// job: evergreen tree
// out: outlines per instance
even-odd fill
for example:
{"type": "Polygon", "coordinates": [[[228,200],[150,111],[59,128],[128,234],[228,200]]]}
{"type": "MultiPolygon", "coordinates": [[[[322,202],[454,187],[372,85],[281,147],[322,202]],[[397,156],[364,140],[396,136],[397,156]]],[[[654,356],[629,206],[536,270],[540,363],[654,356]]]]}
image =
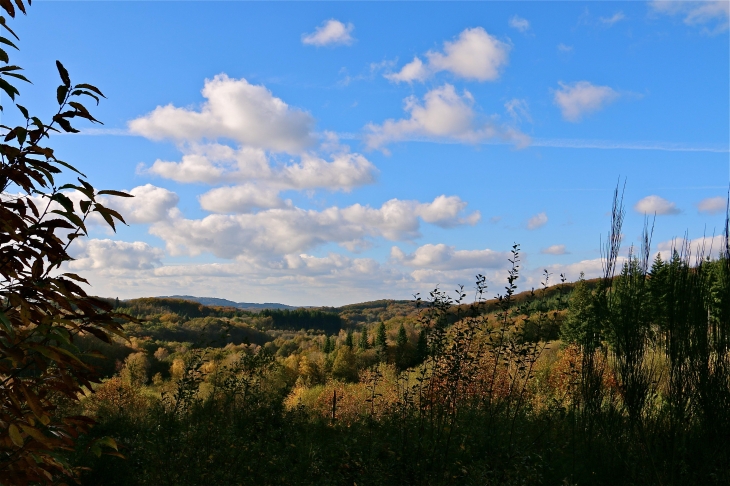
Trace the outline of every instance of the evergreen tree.
{"type": "Polygon", "coordinates": [[[650,298],[650,309],[652,323],[663,329],[664,323],[667,306],[668,290],[667,280],[669,267],[661,258],[661,254],[657,254],[649,273],[648,286],[648,290],[650,298]]]}
{"type": "Polygon", "coordinates": [[[354,346],[354,343],[353,332],[351,329],[347,331],[346,337],[345,344],[348,348],[352,350],[354,346]]]}
{"type": "Polygon", "coordinates": [[[359,341],[358,346],[360,350],[367,350],[370,346],[367,329],[366,327],[363,327],[362,332],[361,332],[359,341]]]}
{"type": "Polygon", "coordinates": [[[564,321],[561,326],[560,335],[562,341],[567,344],[573,343],[579,344],[584,341],[586,330],[589,322],[593,317],[593,296],[585,281],[582,271],[580,277],[570,297],[568,313],[564,321]]]}
{"type": "Polygon", "coordinates": [[[396,342],[397,347],[399,350],[403,350],[407,344],[408,343],[408,339],[407,334],[405,328],[403,324],[401,324],[399,328],[397,337],[396,342]]]}
{"type": "Polygon", "coordinates": [[[386,329],[385,325],[382,321],[378,326],[376,336],[376,345],[384,349],[387,347],[387,342],[386,329]]]}

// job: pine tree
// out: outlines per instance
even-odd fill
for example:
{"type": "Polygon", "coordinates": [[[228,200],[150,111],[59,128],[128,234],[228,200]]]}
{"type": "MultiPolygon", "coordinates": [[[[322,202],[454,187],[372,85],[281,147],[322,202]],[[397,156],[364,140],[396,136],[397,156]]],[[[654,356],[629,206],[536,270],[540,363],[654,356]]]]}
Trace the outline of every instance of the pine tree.
{"type": "Polygon", "coordinates": [[[376,339],[376,345],[384,349],[387,347],[387,342],[386,329],[385,325],[382,321],[378,326],[377,330],[376,339]]]}
{"type": "Polygon", "coordinates": [[[396,342],[397,347],[399,350],[403,350],[407,344],[408,343],[408,339],[407,334],[405,328],[403,324],[401,324],[399,328],[397,337],[396,342]]]}
{"type": "Polygon", "coordinates": [[[347,331],[347,333],[345,343],[345,344],[349,349],[353,349],[354,345],[353,331],[351,329],[347,331]]]}
{"type": "Polygon", "coordinates": [[[569,301],[569,308],[566,318],[561,326],[560,335],[562,341],[567,344],[572,343],[581,344],[584,339],[589,320],[593,318],[593,296],[585,281],[583,273],[581,273],[579,281],[576,284],[569,301]]]}
{"type": "Polygon", "coordinates": [[[368,328],[364,327],[361,332],[359,341],[358,346],[360,350],[367,350],[370,346],[367,329],[368,328]]]}

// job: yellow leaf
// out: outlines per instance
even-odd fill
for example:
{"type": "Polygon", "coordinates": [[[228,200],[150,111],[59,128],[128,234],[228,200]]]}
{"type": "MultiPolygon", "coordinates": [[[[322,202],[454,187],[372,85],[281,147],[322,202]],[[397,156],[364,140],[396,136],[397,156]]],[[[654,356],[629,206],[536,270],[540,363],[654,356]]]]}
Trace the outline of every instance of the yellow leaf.
{"type": "Polygon", "coordinates": [[[33,427],[28,426],[21,424],[21,426],[26,433],[34,439],[46,446],[50,448],[51,444],[49,438],[44,435],[38,430],[33,427]]]}
{"type": "Polygon", "coordinates": [[[9,426],[9,435],[13,443],[18,447],[22,447],[24,443],[23,439],[18,428],[14,423],[9,426]]]}

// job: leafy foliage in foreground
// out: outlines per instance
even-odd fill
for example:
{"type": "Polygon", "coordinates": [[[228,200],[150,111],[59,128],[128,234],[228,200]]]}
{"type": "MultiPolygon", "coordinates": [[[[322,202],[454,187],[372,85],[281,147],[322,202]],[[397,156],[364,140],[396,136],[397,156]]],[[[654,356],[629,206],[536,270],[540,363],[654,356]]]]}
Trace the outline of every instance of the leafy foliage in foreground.
{"type": "MultiPolygon", "coordinates": [[[[22,115],[22,123],[16,127],[0,125],[0,303],[0,484],[52,483],[64,476],[75,476],[74,468],[66,462],[61,452],[74,450],[76,437],[88,431],[93,419],[69,412],[58,405],[65,400],[74,401],[99,378],[85,360],[87,356],[76,346],[81,335],[110,343],[112,335],[121,335],[123,315],[111,312],[111,306],[101,300],[88,296],[79,284],[88,283],[76,274],[63,272],[63,265],[72,260],[67,249],[75,239],[86,235],[88,218],[96,216],[114,229],[116,220],[123,222],[121,215],[101,203],[105,196],[128,196],[115,191],[98,191],[71,165],[59,159],[46,143],[52,132],[76,133],[71,121],[78,118],[98,122],[80,101],[90,98],[97,101],[104,95],[93,85],[72,83],[69,74],[60,62],[55,62],[62,82],[57,89],[58,108],[50,123],[44,122],[18,103],[19,91],[11,82],[28,81],[10,61],[6,48],[17,48],[9,37],[0,37],[3,47],[0,51],[0,87],[22,115]],[[79,176],[73,183],[61,183],[70,171],[79,176]]],[[[24,2],[4,0],[0,5],[7,14],[14,18],[16,7],[25,14],[24,2]]],[[[104,438],[88,445],[92,451],[100,453],[102,443],[116,448],[113,440],[104,438]]],[[[4,17],[0,17],[0,27],[17,41],[4,17]]]]}

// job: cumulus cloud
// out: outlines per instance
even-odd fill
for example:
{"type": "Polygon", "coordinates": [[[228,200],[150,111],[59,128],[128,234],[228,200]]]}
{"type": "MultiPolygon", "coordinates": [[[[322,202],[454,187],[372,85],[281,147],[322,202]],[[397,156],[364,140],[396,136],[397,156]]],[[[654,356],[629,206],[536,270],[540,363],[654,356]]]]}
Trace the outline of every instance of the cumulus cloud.
{"type": "Polygon", "coordinates": [[[581,81],[570,84],[559,82],[560,89],[554,91],[554,102],[558,105],[561,110],[563,118],[571,122],[579,122],[586,115],[598,111],[617,99],[619,96],[618,92],[607,86],[596,86],[587,81],[581,81]]]}
{"type": "Polygon", "coordinates": [[[333,45],[351,45],[355,39],[350,35],[354,29],[354,25],[350,23],[345,24],[335,19],[330,19],[323,23],[321,26],[317,27],[313,33],[302,35],[302,43],[306,45],[322,46],[333,45]]]}
{"type": "Polygon", "coordinates": [[[296,208],[271,209],[251,214],[226,215],[214,214],[198,220],[191,220],[180,217],[160,222],[152,226],[151,233],[165,240],[169,253],[195,255],[208,252],[222,258],[281,255],[301,253],[318,246],[333,242],[349,248],[355,248],[363,244],[366,239],[380,237],[393,241],[411,240],[419,236],[420,221],[444,227],[476,223],[480,217],[478,212],[462,216],[466,204],[457,197],[440,196],[430,203],[392,199],[376,209],[358,204],[342,208],[332,207],[319,211],[296,208]]]}
{"type": "Polygon", "coordinates": [[[516,15],[515,15],[509,19],[509,26],[523,33],[527,32],[530,28],[530,24],[529,21],[516,15]]]}
{"type": "Polygon", "coordinates": [[[148,270],[161,265],[160,259],[165,255],[161,249],[155,248],[144,242],[128,242],[105,239],[76,239],[72,245],[71,254],[76,259],[68,264],[68,268],[73,271],[88,270],[102,270],[108,272],[113,272],[121,270],[148,270]]]}
{"type": "Polygon", "coordinates": [[[130,132],[154,140],[170,139],[182,142],[192,142],[204,139],[232,139],[247,146],[281,152],[298,153],[314,143],[313,130],[314,120],[307,112],[292,108],[262,85],[252,85],[245,79],[232,79],[223,73],[205,81],[202,95],[206,100],[198,111],[171,105],[159,106],[149,114],[128,122],[130,132]]]}
{"type": "Polygon", "coordinates": [[[727,208],[727,199],[718,196],[704,199],[697,204],[698,211],[704,213],[715,214],[725,212],[727,208]]]}
{"type": "Polygon", "coordinates": [[[687,25],[694,26],[703,25],[703,33],[712,34],[717,34],[727,30],[730,23],[730,4],[727,0],[707,1],[674,1],[653,1],[650,3],[652,10],[658,13],[670,15],[679,15],[684,17],[683,21],[687,25]]]}
{"type": "Polygon", "coordinates": [[[561,244],[559,245],[552,245],[546,248],[542,248],[541,252],[543,254],[558,255],[562,255],[569,254],[567,253],[565,245],[561,244]]]}
{"type": "Polygon", "coordinates": [[[656,195],[650,195],[640,200],[635,204],[634,209],[639,213],[645,214],[668,215],[675,215],[681,212],[676,206],[676,204],[656,195]]]}
{"type": "Polygon", "coordinates": [[[149,169],[141,168],[142,172],[154,174],[180,182],[190,183],[201,182],[211,184],[238,182],[242,183],[256,181],[276,190],[295,189],[312,189],[349,190],[375,181],[378,171],[372,163],[360,154],[341,152],[331,154],[329,162],[310,153],[301,154],[298,161],[279,163],[275,160],[271,160],[263,150],[244,147],[237,149],[224,145],[216,144],[205,144],[188,147],[180,162],[174,162],[157,160],[149,169]]]}
{"type": "Polygon", "coordinates": [[[690,263],[695,263],[698,259],[702,259],[708,256],[717,257],[723,250],[725,244],[724,235],[716,235],[711,237],[707,236],[691,239],[678,238],[662,242],[657,245],[657,252],[665,261],[671,258],[675,250],[682,256],[688,256],[690,263]]]}
{"type": "Polygon", "coordinates": [[[160,221],[169,217],[172,210],[177,206],[179,199],[177,194],[161,187],[157,187],[151,184],[136,187],[129,191],[133,198],[111,197],[104,198],[104,203],[113,209],[117,210],[124,218],[128,224],[142,224],[153,223],[160,221]]]}
{"type": "Polygon", "coordinates": [[[279,208],[291,206],[291,202],[282,200],[278,195],[279,191],[272,188],[249,183],[241,185],[235,186],[220,187],[207,192],[199,197],[199,201],[202,208],[207,211],[218,213],[246,213],[258,208],[279,208]]]}
{"type": "Polygon", "coordinates": [[[527,222],[527,229],[532,230],[537,229],[543,226],[548,222],[548,218],[545,212],[540,213],[535,215],[530,218],[527,222]]]}
{"type": "Polygon", "coordinates": [[[600,22],[610,27],[611,26],[620,21],[625,19],[625,14],[621,11],[617,12],[612,16],[610,17],[600,17],[600,22]]]}
{"type": "Polygon", "coordinates": [[[383,76],[393,82],[403,82],[424,81],[432,74],[428,66],[419,58],[415,57],[411,62],[403,66],[403,67],[398,73],[388,73],[383,76]]]}
{"type": "Polygon", "coordinates": [[[410,118],[397,120],[389,119],[381,125],[371,124],[367,125],[366,144],[371,148],[378,148],[390,142],[410,139],[416,137],[451,140],[470,143],[475,143],[493,138],[513,141],[519,145],[525,145],[528,141],[527,136],[513,129],[501,127],[490,121],[479,120],[473,108],[475,98],[466,90],[460,95],[451,84],[445,84],[426,93],[422,102],[413,96],[405,99],[405,110],[410,114],[410,118]]]}
{"type": "Polygon", "coordinates": [[[406,64],[399,72],[386,74],[386,78],[395,82],[404,82],[423,81],[441,71],[446,71],[458,77],[470,80],[483,81],[493,81],[499,77],[501,69],[507,64],[510,45],[503,42],[488,33],[480,27],[463,30],[454,41],[444,41],[443,52],[428,51],[425,56],[428,62],[424,63],[418,56],[410,63],[406,64]]]}
{"type": "Polygon", "coordinates": [[[394,246],[391,250],[391,259],[398,264],[416,268],[423,268],[439,270],[455,270],[489,268],[504,268],[510,255],[505,252],[499,252],[488,249],[480,250],[457,250],[452,246],[448,246],[444,244],[427,244],[418,248],[411,254],[406,254],[399,248],[394,246]]]}

